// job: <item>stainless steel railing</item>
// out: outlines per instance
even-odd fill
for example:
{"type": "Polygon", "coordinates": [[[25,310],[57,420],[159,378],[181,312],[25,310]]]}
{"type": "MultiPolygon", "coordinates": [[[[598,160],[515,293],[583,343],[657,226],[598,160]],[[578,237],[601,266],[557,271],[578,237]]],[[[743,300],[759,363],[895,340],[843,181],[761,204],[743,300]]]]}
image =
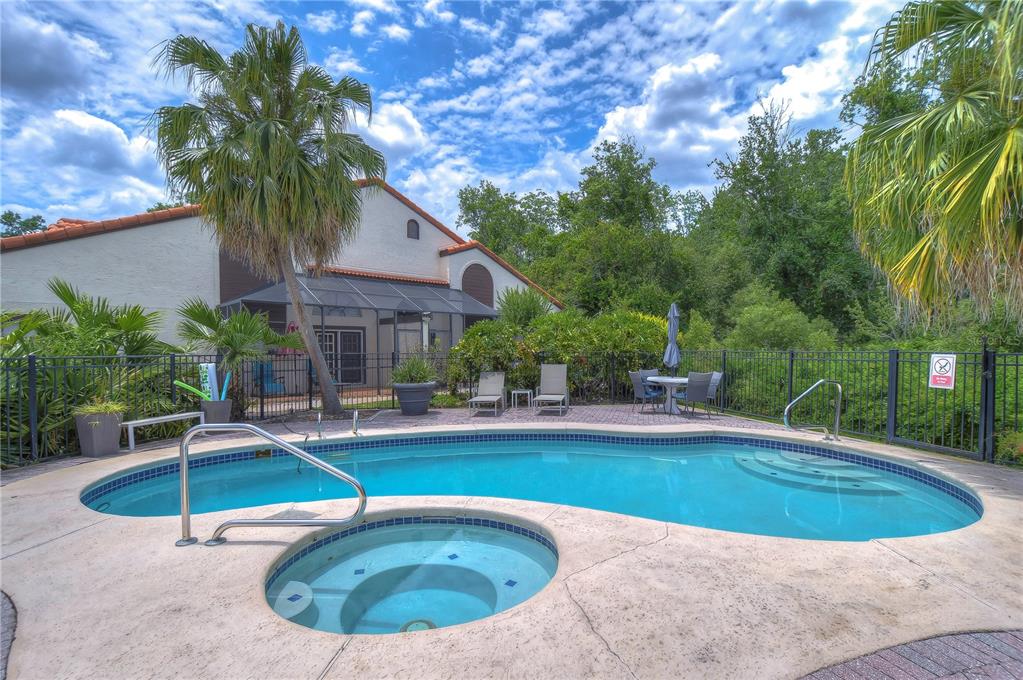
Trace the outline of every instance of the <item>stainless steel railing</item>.
{"type": "Polygon", "coordinates": [[[825,442],[833,439],[839,441],[838,433],[840,426],[841,409],[842,399],[842,385],[836,381],[821,379],[789,403],[784,410],[783,421],[786,428],[792,430],[801,430],[808,431],[819,428],[823,430],[825,442]],[[806,426],[798,428],[791,425],[790,420],[791,411],[796,404],[820,387],[826,384],[834,385],[837,389],[837,394],[834,423],[834,435],[829,434],[828,429],[825,425],[816,425],[806,426]]]}
{"type": "Polygon", "coordinates": [[[284,526],[337,527],[354,523],[362,517],[367,503],[367,496],[361,483],[355,478],[274,435],[253,425],[240,423],[199,424],[189,429],[182,438],[180,445],[181,520],[182,536],[176,543],[177,547],[195,544],[199,540],[191,535],[189,485],[188,448],[195,435],[205,432],[247,432],[256,435],[321,470],[351,485],[358,493],[358,507],[350,517],[339,519],[235,519],[226,521],[219,525],[205,545],[219,545],[227,540],[222,536],[227,530],[236,527],[269,527],[284,526]]]}

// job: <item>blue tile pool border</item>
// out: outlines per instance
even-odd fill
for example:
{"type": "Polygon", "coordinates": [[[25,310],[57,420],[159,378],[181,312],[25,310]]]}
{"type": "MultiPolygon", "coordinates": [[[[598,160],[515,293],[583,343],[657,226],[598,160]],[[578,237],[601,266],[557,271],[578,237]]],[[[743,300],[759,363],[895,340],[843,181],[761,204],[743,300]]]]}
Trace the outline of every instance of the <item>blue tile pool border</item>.
{"type": "Polygon", "coordinates": [[[535,541],[551,551],[555,558],[559,557],[558,551],[554,543],[544,535],[531,529],[512,523],[484,517],[444,515],[428,515],[418,514],[405,516],[391,517],[371,522],[365,522],[340,531],[329,534],[320,538],[292,554],[275,567],[266,581],[265,588],[268,592],[276,581],[287,569],[317,550],[352,535],[387,527],[414,525],[445,525],[483,527],[513,533],[535,541]]]}
{"type": "MultiPolygon", "coordinates": [[[[348,440],[306,446],[305,450],[315,455],[344,453],[367,449],[373,449],[465,444],[523,442],[574,442],[607,444],[623,446],[658,446],[671,447],[706,444],[727,444],[809,454],[856,464],[913,479],[942,492],[964,503],[980,517],[984,509],[978,497],[967,489],[918,468],[888,460],[850,451],[839,451],[815,445],[760,437],[749,437],[720,434],[691,434],[670,436],[648,435],[629,435],[577,432],[509,432],[495,433],[466,433],[395,437],[391,438],[348,440]]],[[[81,502],[89,506],[107,494],[126,486],[178,472],[180,464],[173,462],[146,467],[107,480],[87,488],[81,496],[81,502]]],[[[248,450],[198,456],[189,459],[189,469],[254,459],[257,451],[266,451],[265,446],[248,450]]],[[[278,457],[291,455],[281,449],[273,448],[270,456],[278,457]]]]}

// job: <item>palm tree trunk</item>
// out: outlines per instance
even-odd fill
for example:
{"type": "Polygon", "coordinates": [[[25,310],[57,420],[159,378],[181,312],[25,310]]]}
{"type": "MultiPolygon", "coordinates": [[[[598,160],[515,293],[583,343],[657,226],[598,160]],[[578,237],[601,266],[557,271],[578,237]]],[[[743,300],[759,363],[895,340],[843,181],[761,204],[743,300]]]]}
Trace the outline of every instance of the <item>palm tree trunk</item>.
{"type": "Polygon", "coordinates": [[[319,383],[323,413],[327,415],[340,415],[343,410],[321,347],[317,339],[305,306],[302,300],[298,282],[294,269],[294,264],[289,251],[285,250],[278,255],[278,264],[287,289],[297,320],[298,328],[314,368],[319,383]]]}

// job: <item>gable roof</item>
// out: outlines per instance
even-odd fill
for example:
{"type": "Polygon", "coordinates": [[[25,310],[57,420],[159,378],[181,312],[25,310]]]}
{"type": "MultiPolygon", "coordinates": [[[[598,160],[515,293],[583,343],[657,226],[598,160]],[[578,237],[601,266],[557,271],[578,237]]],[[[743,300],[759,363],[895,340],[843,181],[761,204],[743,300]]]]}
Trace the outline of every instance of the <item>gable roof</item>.
{"type": "Polygon", "coordinates": [[[546,297],[560,309],[565,309],[565,305],[543,288],[524,275],[509,263],[478,241],[474,240],[467,241],[440,249],[439,253],[442,257],[473,249],[479,250],[520,280],[546,297]]]}
{"type": "MultiPolygon", "coordinates": [[[[179,207],[104,220],[94,221],[62,217],[42,231],[23,235],[0,238],[0,252],[4,252],[125,229],[143,226],[189,217],[194,217],[200,215],[200,205],[193,204],[179,207]]],[[[425,220],[458,244],[465,244],[465,239],[461,237],[393,187],[382,180],[357,180],[359,188],[374,186],[379,187],[421,216],[425,220]]]]}

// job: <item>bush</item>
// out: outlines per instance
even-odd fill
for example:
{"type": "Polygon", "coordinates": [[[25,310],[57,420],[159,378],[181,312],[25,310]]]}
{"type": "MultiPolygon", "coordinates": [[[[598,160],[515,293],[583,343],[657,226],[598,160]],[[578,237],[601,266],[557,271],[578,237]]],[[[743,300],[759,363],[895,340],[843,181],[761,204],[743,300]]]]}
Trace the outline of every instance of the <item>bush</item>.
{"type": "Polygon", "coordinates": [[[499,296],[497,301],[499,310],[500,320],[521,328],[528,326],[533,320],[552,312],[553,306],[546,297],[532,288],[519,289],[515,288],[507,288],[499,296]]]}
{"type": "Polygon", "coordinates": [[[449,355],[447,378],[450,389],[455,389],[459,383],[464,383],[475,379],[479,371],[509,371],[519,359],[520,329],[507,322],[498,320],[486,320],[475,323],[467,329],[458,344],[452,348],[449,355]]]}
{"type": "Polygon", "coordinates": [[[838,346],[834,327],[821,317],[811,321],[791,300],[780,298],[776,292],[758,283],[753,283],[736,293],[732,302],[734,327],[725,340],[726,347],[740,349],[833,349],[838,346]]]}
{"type": "Polygon", "coordinates": [[[694,309],[690,313],[688,325],[682,335],[682,339],[679,345],[681,349],[707,350],[721,347],[714,335],[712,324],[703,317],[700,312],[694,309]]]}
{"type": "Polygon", "coordinates": [[[996,457],[996,462],[1001,464],[1023,466],[1023,432],[1007,432],[998,436],[997,440],[996,457]]]}
{"type": "Polygon", "coordinates": [[[466,403],[466,395],[462,393],[439,393],[432,396],[430,406],[436,408],[453,408],[464,407],[466,403]]]}
{"type": "Polygon", "coordinates": [[[74,416],[100,415],[103,414],[122,414],[127,411],[127,406],[122,402],[97,398],[92,402],[78,406],[73,411],[74,416]]]}

